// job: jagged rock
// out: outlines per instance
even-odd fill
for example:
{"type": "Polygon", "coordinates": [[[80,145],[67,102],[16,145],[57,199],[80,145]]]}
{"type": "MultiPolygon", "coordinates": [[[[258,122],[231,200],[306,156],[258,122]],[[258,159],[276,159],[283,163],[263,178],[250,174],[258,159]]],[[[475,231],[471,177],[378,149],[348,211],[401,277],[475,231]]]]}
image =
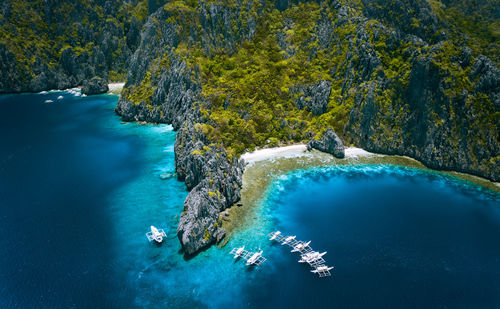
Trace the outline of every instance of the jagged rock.
{"type": "Polygon", "coordinates": [[[185,122],[187,117],[196,114],[196,111],[192,111],[192,105],[198,98],[201,91],[201,86],[197,80],[193,78],[196,74],[191,71],[184,62],[175,57],[170,60],[170,64],[167,69],[162,69],[156,88],[148,106],[144,101],[137,104],[128,100],[125,96],[121,97],[115,110],[124,120],[131,121],[147,121],[159,123],[171,123],[176,130],[185,122]]]}
{"type": "Polygon", "coordinates": [[[184,204],[184,210],[178,228],[177,233],[186,254],[191,255],[202,249],[213,242],[220,241],[224,235],[224,230],[220,228],[209,228],[209,224],[213,225],[217,222],[220,212],[229,207],[239,200],[241,195],[242,176],[244,168],[243,160],[234,159],[230,161],[222,148],[212,145],[203,133],[200,124],[194,124],[190,118],[178,131],[174,147],[175,153],[175,164],[178,177],[186,182],[186,186],[191,190],[184,204]],[[201,235],[201,230],[206,228],[207,232],[201,235]]]}
{"type": "Polygon", "coordinates": [[[313,148],[325,152],[329,153],[333,155],[338,158],[344,158],[345,155],[344,146],[340,138],[335,134],[333,130],[329,127],[322,135],[319,139],[312,139],[307,145],[308,150],[311,150],[313,148]]]}
{"type": "Polygon", "coordinates": [[[177,232],[178,237],[182,245],[184,252],[188,255],[192,255],[213,243],[221,240],[225,234],[225,230],[220,227],[219,216],[220,209],[225,205],[225,197],[210,190],[210,185],[208,179],[199,184],[190,191],[184,203],[184,207],[178,227],[177,232]]]}
{"type": "Polygon", "coordinates": [[[331,91],[331,83],[324,80],[314,84],[307,86],[300,86],[292,87],[290,90],[291,93],[296,95],[297,97],[295,101],[296,106],[301,109],[307,108],[309,110],[316,116],[323,114],[327,111],[327,108],[331,91]]]}
{"type": "Polygon", "coordinates": [[[28,25],[36,21],[37,27],[30,29],[34,33],[26,38],[21,37],[27,32],[21,28],[14,28],[19,26],[15,20],[19,18],[19,12],[11,13],[12,6],[5,10],[0,22],[5,30],[20,38],[19,41],[4,41],[0,46],[0,93],[11,92],[38,92],[43,90],[73,88],[96,75],[108,80],[109,72],[113,72],[115,78],[125,72],[128,66],[131,55],[137,45],[137,39],[142,23],[133,17],[130,28],[125,21],[129,9],[133,7],[126,3],[107,1],[99,1],[95,3],[68,2],[64,9],[64,13],[67,17],[62,19],[57,16],[61,10],[60,2],[41,1],[39,9],[35,10],[29,17],[28,25]],[[45,38],[51,40],[43,44],[31,45],[30,41],[45,38]],[[72,27],[60,21],[69,19],[72,27]],[[29,48],[25,48],[23,43],[18,42],[26,42],[29,48]],[[43,37],[39,31],[44,31],[43,37]],[[41,29],[51,29],[46,31],[41,29]]]}
{"type": "Polygon", "coordinates": [[[334,28],[331,21],[327,18],[322,18],[318,24],[316,32],[317,32],[318,41],[320,46],[320,48],[325,49],[329,46],[332,40],[333,32],[334,32],[334,28]]]}
{"type": "Polygon", "coordinates": [[[91,95],[105,93],[109,90],[108,86],[107,81],[102,78],[99,77],[95,77],[90,80],[85,80],[83,83],[82,90],[82,94],[89,95],[91,95]]]}
{"type": "Polygon", "coordinates": [[[476,83],[475,90],[484,93],[489,96],[491,100],[494,104],[496,111],[500,110],[500,69],[488,58],[486,56],[480,55],[476,60],[473,65],[473,69],[471,73],[471,78],[473,79],[477,78],[478,82],[476,83]]]}

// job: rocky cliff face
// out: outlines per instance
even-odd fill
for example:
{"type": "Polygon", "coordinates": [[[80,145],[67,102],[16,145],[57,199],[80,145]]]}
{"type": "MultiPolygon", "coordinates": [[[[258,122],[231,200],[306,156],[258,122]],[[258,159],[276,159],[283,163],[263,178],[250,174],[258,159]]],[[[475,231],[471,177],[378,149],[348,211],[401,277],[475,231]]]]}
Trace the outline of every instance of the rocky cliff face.
{"type": "Polygon", "coordinates": [[[210,139],[205,129],[207,120],[203,117],[197,104],[202,100],[199,72],[190,68],[175,52],[180,44],[202,44],[206,53],[214,53],[219,49],[230,51],[234,50],[237,44],[253,36],[255,25],[251,17],[241,19],[243,11],[239,8],[225,6],[215,3],[201,2],[196,10],[182,12],[178,6],[168,4],[151,15],[144,27],[138,49],[131,59],[127,83],[115,111],[127,121],[144,121],[170,123],[178,131],[175,144],[175,164],[178,177],[185,182],[190,192],[186,198],[177,233],[185,254],[189,256],[222,239],[225,235],[219,213],[239,200],[242,174],[244,169],[243,162],[235,158],[230,160],[221,145],[210,139]],[[235,25],[234,20],[240,20],[243,22],[235,25]]]}
{"type": "Polygon", "coordinates": [[[128,61],[136,47],[145,14],[141,13],[141,6],[148,10],[144,1],[134,0],[125,3],[109,1],[75,1],[64,3],[57,1],[21,1],[5,0],[0,5],[0,76],[0,93],[17,92],[35,92],[52,89],[63,89],[80,85],[96,76],[107,80],[124,80],[128,61]]]}
{"type": "Polygon", "coordinates": [[[106,80],[103,79],[98,77],[95,77],[90,80],[85,80],[82,87],[82,93],[86,95],[91,95],[105,93],[109,90],[109,88],[106,80]]]}
{"type": "Polygon", "coordinates": [[[184,208],[178,228],[177,233],[186,254],[191,255],[215,242],[219,242],[225,236],[225,231],[221,228],[222,223],[219,217],[220,212],[232,205],[240,199],[241,180],[244,168],[243,161],[236,158],[229,160],[222,148],[211,143],[203,132],[203,125],[187,120],[178,132],[175,144],[176,159],[175,164],[179,179],[184,180],[190,192],[184,203],[184,208]]]}
{"type": "Polygon", "coordinates": [[[300,85],[295,87],[292,87],[291,92],[297,97],[295,101],[296,106],[300,109],[306,109],[312,112],[316,116],[326,113],[330,97],[331,91],[331,82],[323,80],[315,84],[307,86],[300,85]]]}
{"type": "MultiPolygon", "coordinates": [[[[176,131],[193,113],[193,104],[199,97],[201,90],[201,86],[195,74],[188,68],[186,63],[175,56],[172,56],[167,67],[160,69],[157,74],[153,75],[154,86],[148,85],[137,85],[139,86],[128,85],[116,108],[116,112],[125,120],[130,121],[146,121],[158,123],[171,123],[176,131]],[[134,102],[134,97],[128,97],[127,92],[134,87],[150,87],[150,96],[145,100],[137,99],[138,103],[134,102]]],[[[136,67],[135,61],[141,57],[142,53],[136,53],[133,59],[132,69],[136,67]]]]}
{"type": "MultiPolygon", "coordinates": [[[[415,158],[434,169],[459,171],[477,175],[496,181],[500,181],[499,117],[494,115],[500,110],[498,102],[500,74],[498,69],[489,58],[480,55],[471,63],[471,50],[463,46],[459,48],[448,40],[432,45],[415,35],[407,34],[399,30],[392,32],[382,27],[379,31],[379,36],[383,33],[390,38],[387,42],[397,49],[408,43],[416,47],[407,48],[404,55],[410,61],[405,71],[407,78],[390,77],[386,74],[381,60],[374,54],[368,54],[364,52],[374,47],[367,45],[353,45],[355,51],[362,60],[358,65],[358,70],[347,69],[345,84],[349,84],[354,97],[354,102],[349,121],[343,133],[346,140],[374,152],[390,154],[406,155],[415,158]],[[387,99],[390,99],[391,108],[387,109],[387,99]],[[354,71],[368,72],[368,74],[359,74],[354,71]],[[444,61],[449,62],[444,69],[444,61]]],[[[356,34],[364,36],[364,29],[360,27],[356,34]]],[[[422,38],[435,39],[430,37],[422,34],[422,38]]],[[[428,26],[436,26],[436,21],[428,26]]]]}
{"type": "MultiPolygon", "coordinates": [[[[482,99],[476,102],[470,93],[464,91],[459,97],[451,98],[446,95],[444,81],[439,69],[429,56],[416,58],[411,71],[408,89],[403,95],[406,104],[401,106],[398,114],[387,115],[381,112],[378,102],[370,95],[364,98],[359,98],[351,114],[350,124],[347,128],[349,136],[353,142],[370,151],[382,153],[406,155],[418,159],[430,168],[460,171],[485,177],[495,181],[500,180],[500,171],[498,131],[497,127],[484,125],[477,122],[482,113],[480,104],[490,105],[488,108],[493,115],[495,107],[491,103],[482,99]],[[384,131],[380,129],[386,127],[385,122],[389,122],[400,128],[396,131],[384,131]]],[[[499,77],[489,70],[482,78],[489,79],[487,75],[491,77],[491,84],[495,84],[499,77]]],[[[495,98],[497,91],[490,92],[493,88],[487,87],[487,93],[481,93],[495,98]]],[[[481,85],[480,81],[475,87],[477,92],[481,85]]]]}

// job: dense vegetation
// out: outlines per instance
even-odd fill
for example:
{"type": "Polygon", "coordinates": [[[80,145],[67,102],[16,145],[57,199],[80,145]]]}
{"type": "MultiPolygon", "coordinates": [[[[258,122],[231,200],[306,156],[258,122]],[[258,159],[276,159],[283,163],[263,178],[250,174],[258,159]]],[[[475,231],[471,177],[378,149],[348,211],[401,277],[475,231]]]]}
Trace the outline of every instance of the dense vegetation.
{"type": "Polygon", "coordinates": [[[493,1],[471,5],[466,1],[445,4],[437,1],[375,1],[327,1],[298,3],[278,10],[273,2],[175,1],[163,7],[167,12],[165,20],[154,19],[156,23],[173,23],[180,41],[163,48],[174,51],[157,58],[138,86],[131,83],[124,97],[138,104],[144,101],[151,111],[163,102],[152,102],[160,74],[170,64],[166,59],[178,55],[198,74],[194,77],[202,86],[201,96],[197,102],[205,119],[200,127],[207,136],[223,145],[231,156],[259,146],[305,141],[330,126],[346,141],[377,151],[404,154],[408,148],[411,156],[430,161],[453,161],[457,153],[472,165],[498,173],[499,157],[499,125],[498,86],[498,18],[492,13],[480,15],[496,5],[493,1]],[[221,25],[220,36],[208,42],[200,39],[205,33],[205,18],[200,13],[200,4],[224,7],[234,14],[228,30],[221,25]],[[231,28],[240,28],[251,19],[257,20],[255,33],[250,40],[232,40],[233,49],[221,48],[232,35],[231,28]],[[493,60],[493,78],[487,81],[479,76],[480,54],[489,55],[493,60]],[[326,89],[329,93],[325,108],[318,107],[322,102],[315,94],[326,89]],[[434,150],[425,148],[430,142],[434,150]],[[464,8],[470,17],[463,16],[464,8]]]}
{"type": "Polygon", "coordinates": [[[0,67],[4,75],[0,79],[0,92],[13,91],[40,90],[36,88],[50,88],[53,84],[76,85],[97,75],[113,81],[124,81],[129,58],[139,43],[142,25],[149,13],[147,0],[118,1],[81,0],[75,1],[47,1],[37,0],[23,1],[5,0],[0,5],[0,67]],[[30,83],[38,77],[39,83],[30,88],[30,83]]]}
{"type": "Polygon", "coordinates": [[[348,144],[354,144],[375,151],[411,155],[434,167],[459,169],[493,178],[500,178],[499,113],[500,106],[499,47],[500,37],[499,0],[454,1],[444,0],[328,0],[318,1],[280,0],[192,0],[178,1],[148,0],[116,1],[89,0],[67,1],[23,1],[5,0],[0,6],[0,92],[21,91],[38,91],[54,87],[74,86],[97,75],[111,81],[128,80],[122,99],[132,102],[139,119],[154,121],[173,121],[164,114],[173,111],[163,105],[188,105],[202,114],[198,128],[215,144],[224,146],[230,157],[258,147],[305,141],[331,127],[348,144]],[[183,71],[192,82],[187,89],[186,80],[178,81],[183,71]],[[184,90],[190,93],[175,99],[171,93],[184,90]]]}

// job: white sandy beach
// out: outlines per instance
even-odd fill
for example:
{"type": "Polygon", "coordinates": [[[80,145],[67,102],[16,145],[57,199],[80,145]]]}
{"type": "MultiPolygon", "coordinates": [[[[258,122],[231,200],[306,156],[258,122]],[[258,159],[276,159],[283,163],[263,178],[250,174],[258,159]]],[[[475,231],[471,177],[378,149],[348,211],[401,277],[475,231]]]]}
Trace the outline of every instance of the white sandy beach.
{"type": "Polygon", "coordinates": [[[120,95],[123,88],[125,84],[126,83],[112,83],[108,84],[108,89],[109,87],[108,94],[111,95],[120,95]]]}
{"type": "Polygon", "coordinates": [[[124,87],[125,83],[111,83],[107,85],[109,86],[108,87],[110,92],[119,91],[124,87]]]}
{"type": "MultiPolygon", "coordinates": [[[[251,152],[244,153],[241,157],[247,163],[257,162],[259,161],[281,157],[307,154],[307,147],[304,143],[295,145],[280,147],[261,149],[251,152]]],[[[353,158],[371,156],[375,156],[376,154],[368,152],[360,148],[352,147],[347,147],[345,150],[345,158],[353,158]]]]}
{"type": "Polygon", "coordinates": [[[302,154],[307,150],[306,144],[299,144],[297,145],[293,145],[289,146],[261,149],[250,152],[245,153],[240,157],[248,163],[252,162],[256,162],[277,157],[281,157],[289,155],[293,155],[302,154]]]}

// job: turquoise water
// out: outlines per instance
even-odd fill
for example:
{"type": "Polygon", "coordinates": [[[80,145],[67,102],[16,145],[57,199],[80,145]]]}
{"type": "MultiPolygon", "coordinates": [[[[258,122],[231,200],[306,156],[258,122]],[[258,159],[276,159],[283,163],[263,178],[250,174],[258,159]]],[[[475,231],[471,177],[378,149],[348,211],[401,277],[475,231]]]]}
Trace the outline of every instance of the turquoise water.
{"type": "Polygon", "coordinates": [[[82,98],[66,92],[42,94],[0,96],[0,106],[5,116],[0,119],[0,134],[3,142],[0,152],[0,308],[128,308],[132,307],[189,308],[241,307],[256,308],[308,307],[312,305],[343,308],[402,307],[500,307],[500,250],[498,244],[500,222],[498,195],[439,174],[391,166],[364,166],[298,171],[276,178],[258,208],[259,219],[255,225],[238,233],[225,248],[210,248],[189,261],[183,258],[175,232],[187,192],[183,183],[174,178],[160,180],[160,174],[174,171],[174,133],[169,125],[123,124],[113,111],[118,97],[105,95],[82,98]],[[333,277],[319,280],[286,247],[270,244],[265,235],[276,229],[297,235],[299,239],[311,240],[315,249],[327,251],[326,261],[335,268],[333,277]],[[234,247],[242,245],[251,250],[262,248],[268,261],[259,268],[248,268],[227,253],[234,247]],[[169,239],[161,246],[148,243],[145,235],[150,225],[165,228],[169,239]]]}

